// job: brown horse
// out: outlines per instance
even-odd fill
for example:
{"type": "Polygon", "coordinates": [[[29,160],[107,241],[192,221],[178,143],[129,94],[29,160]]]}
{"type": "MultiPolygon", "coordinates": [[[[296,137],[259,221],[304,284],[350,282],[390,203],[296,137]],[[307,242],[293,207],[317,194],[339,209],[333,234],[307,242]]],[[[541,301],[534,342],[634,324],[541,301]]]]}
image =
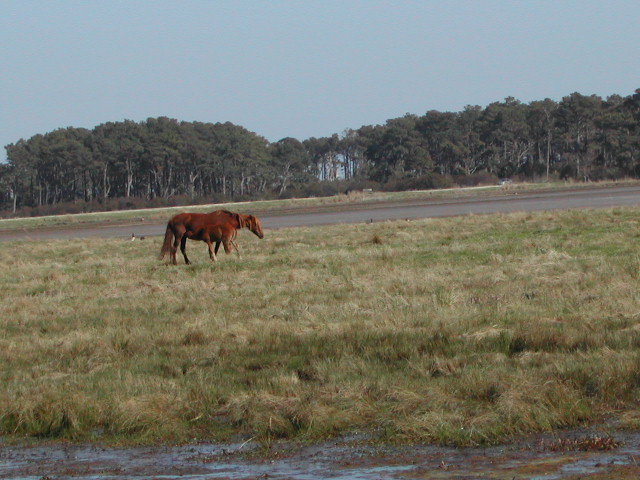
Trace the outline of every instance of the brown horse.
{"type": "Polygon", "coordinates": [[[231,212],[227,210],[217,210],[206,214],[194,213],[181,213],[171,218],[167,225],[164,241],[160,254],[161,261],[169,253],[172,264],[177,264],[177,249],[179,244],[186,264],[191,264],[186,254],[186,239],[201,240],[207,243],[211,260],[216,262],[216,257],[221,242],[228,255],[232,250],[232,246],[239,252],[238,246],[235,240],[238,229],[247,228],[260,238],[264,237],[261,223],[258,217],[253,215],[247,215],[231,212]],[[213,247],[212,242],[215,242],[215,251],[213,247]]]}

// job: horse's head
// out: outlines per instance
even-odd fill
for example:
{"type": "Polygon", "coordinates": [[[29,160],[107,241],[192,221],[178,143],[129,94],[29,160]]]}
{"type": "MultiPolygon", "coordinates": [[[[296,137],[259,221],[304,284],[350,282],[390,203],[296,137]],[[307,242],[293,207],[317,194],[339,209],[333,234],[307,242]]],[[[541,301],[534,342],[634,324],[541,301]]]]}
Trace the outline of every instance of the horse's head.
{"type": "Polygon", "coordinates": [[[265,236],[264,235],[260,219],[256,216],[252,215],[247,215],[246,219],[248,228],[252,232],[261,239],[265,236]]]}

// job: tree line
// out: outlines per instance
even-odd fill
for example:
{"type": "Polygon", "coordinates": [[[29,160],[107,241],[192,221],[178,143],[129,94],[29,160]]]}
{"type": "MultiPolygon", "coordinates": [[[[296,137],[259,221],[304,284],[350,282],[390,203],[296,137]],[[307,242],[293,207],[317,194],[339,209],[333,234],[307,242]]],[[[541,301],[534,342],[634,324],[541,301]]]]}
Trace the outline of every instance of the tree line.
{"type": "Polygon", "coordinates": [[[469,105],[459,112],[428,111],[422,116],[408,114],[379,125],[364,126],[327,137],[300,140],[288,138],[273,142],[232,123],[186,122],[164,117],[140,121],[109,122],[90,129],[68,127],[6,145],[8,163],[0,164],[0,209],[6,212],[57,213],[61,209],[75,211],[203,202],[333,194],[351,188],[376,188],[394,190],[430,188],[487,181],[502,177],[516,177],[523,180],[560,179],[593,180],[640,177],[640,88],[626,98],[616,94],[605,99],[595,95],[570,94],[558,102],[547,99],[526,104],[510,97],[483,108],[469,105]]]}

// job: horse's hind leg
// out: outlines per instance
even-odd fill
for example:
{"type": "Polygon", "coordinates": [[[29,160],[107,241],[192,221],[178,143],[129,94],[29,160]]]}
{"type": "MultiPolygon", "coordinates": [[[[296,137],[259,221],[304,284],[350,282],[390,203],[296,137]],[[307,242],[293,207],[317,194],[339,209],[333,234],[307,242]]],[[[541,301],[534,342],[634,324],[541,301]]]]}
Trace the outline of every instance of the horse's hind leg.
{"type": "Polygon", "coordinates": [[[186,252],[186,246],[187,236],[188,235],[184,234],[181,239],[180,244],[180,248],[186,264],[190,264],[191,263],[188,258],[186,252]]]}
{"type": "Polygon", "coordinates": [[[177,248],[172,244],[170,248],[170,260],[173,265],[177,265],[177,257],[176,259],[177,248]]]}
{"type": "Polygon", "coordinates": [[[170,255],[171,261],[173,265],[177,265],[177,250],[179,242],[179,237],[176,235],[174,235],[174,241],[170,248],[170,255]]]}
{"type": "Polygon", "coordinates": [[[206,241],[208,248],[210,258],[213,262],[217,261],[216,253],[215,253],[213,249],[213,245],[210,239],[206,239],[206,241]]]}

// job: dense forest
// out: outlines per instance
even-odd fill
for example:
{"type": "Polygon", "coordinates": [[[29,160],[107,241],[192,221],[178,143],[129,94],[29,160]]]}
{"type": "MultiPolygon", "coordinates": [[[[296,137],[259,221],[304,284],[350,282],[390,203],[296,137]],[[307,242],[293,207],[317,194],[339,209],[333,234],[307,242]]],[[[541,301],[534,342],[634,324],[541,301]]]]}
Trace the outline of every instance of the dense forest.
{"type": "Polygon", "coordinates": [[[486,107],[468,106],[461,112],[429,111],[421,116],[411,114],[388,120],[384,125],[364,126],[327,137],[303,140],[287,138],[272,143],[236,124],[187,122],[161,117],[140,122],[128,121],[104,123],[90,130],[70,127],[39,135],[6,146],[8,163],[0,163],[0,210],[6,215],[29,215],[252,199],[329,195],[350,189],[369,188],[392,190],[421,189],[492,182],[504,176],[522,180],[573,179],[580,181],[640,177],[640,88],[628,97],[614,95],[606,99],[574,93],[558,102],[548,99],[525,104],[511,97],[486,107]]]}

